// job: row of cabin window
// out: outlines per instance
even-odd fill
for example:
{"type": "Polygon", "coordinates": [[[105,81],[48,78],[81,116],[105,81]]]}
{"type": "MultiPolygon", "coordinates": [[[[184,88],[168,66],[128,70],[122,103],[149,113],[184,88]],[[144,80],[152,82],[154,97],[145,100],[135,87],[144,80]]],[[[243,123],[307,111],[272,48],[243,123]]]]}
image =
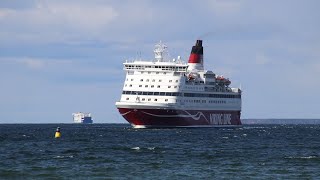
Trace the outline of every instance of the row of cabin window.
{"type": "MultiPolygon", "coordinates": [[[[135,74],[130,71],[128,71],[128,74],[133,75],[131,74],[135,74]]],[[[168,73],[166,72],[161,73],[165,75],[168,73]]],[[[160,72],[155,72],[155,74],[160,74],[160,72]]],[[[146,73],[151,74],[153,72],[148,72],[146,73]]],[[[144,74],[143,70],[142,72],[141,70],[141,74],[144,74]]]]}
{"type": "MultiPolygon", "coordinates": [[[[207,103],[207,101],[205,100],[184,100],[184,102],[195,103],[207,103]]],[[[226,104],[226,101],[208,101],[209,103],[222,104],[226,104]]],[[[146,98],[141,98],[141,101],[146,101],[146,98]]],[[[152,99],[150,98],[148,98],[147,101],[151,101],[152,99]]],[[[168,102],[168,99],[165,99],[165,102],[168,102]]],[[[159,101],[156,99],[157,98],[153,99],[155,101],[159,101]]],[[[126,100],[130,100],[130,98],[126,98],[126,100]]],[[[180,100],[177,100],[178,103],[180,100]]]]}
{"type": "MultiPolygon", "coordinates": [[[[142,98],[141,101],[146,101],[146,98],[142,98]]],[[[148,98],[147,101],[151,101],[151,98],[148,98]]],[[[129,100],[131,98],[126,98],[126,100],[129,100]]],[[[167,100],[169,99],[165,99],[165,102],[169,101],[167,100]]],[[[152,99],[155,101],[157,101],[157,99],[152,99]]]]}
{"type": "Polygon", "coordinates": [[[182,96],[182,93],[178,92],[150,92],[134,91],[123,91],[122,95],[123,94],[127,94],[131,95],[129,94],[136,95],[154,95],[158,96],[156,95],[163,96],[182,96]]]}
{"type": "Polygon", "coordinates": [[[188,69],[187,68],[187,66],[179,67],[181,66],[175,67],[177,66],[152,66],[136,65],[125,65],[126,68],[131,69],[137,69],[135,68],[139,69],[152,68],[168,69],[184,70],[188,69]]]}
{"type": "MultiPolygon", "coordinates": [[[[155,74],[160,74],[160,72],[155,72],[155,74]]],[[[148,72],[146,73],[151,74],[153,72],[148,72]]],[[[142,72],[141,70],[141,74],[144,74],[143,70],[142,72]]],[[[168,73],[164,72],[163,72],[164,75],[168,73]]]]}
{"type": "Polygon", "coordinates": [[[151,95],[168,96],[176,96],[193,97],[201,97],[218,98],[241,98],[241,95],[237,95],[221,94],[206,94],[194,93],[190,93],[172,92],[152,92],[134,91],[123,91],[122,94],[135,95],[151,95]]]}
{"type": "Polygon", "coordinates": [[[184,93],[184,96],[187,97],[202,97],[217,98],[241,98],[241,95],[237,95],[223,94],[208,94],[192,93],[184,93]]]}
{"type": "MultiPolygon", "coordinates": [[[[143,82],[144,80],[145,79],[140,79],[140,82],[143,82]]],[[[157,80],[153,79],[152,78],[152,82],[155,82],[157,80]]],[[[149,82],[149,79],[146,79],[146,82],[149,82]]],[[[162,80],[160,79],[157,81],[162,82],[162,80]]],[[[169,80],[169,82],[173,82],[173,80],[169,80]]],[[[179,82],[179,80],[175,80],[175,82],[179,82]]],[[[131,79],[131,81],[134,81],[134,79],[131,79]]],[[[128,81],[128,78],[125,80],[128,81]]]]}
{"type": "MultiPolygon", "coordinates": [[[[152,88],[156,87],[154,85],[150,85],[151,89],[152,88]]],[[[157,84],[157,88],[160,88],[162,86],[158,85],[157,84]]],[[[173,86],[173,87],[173,88],[177,88],[179,86],[173,86]]],[[[149,85],[145,85],[146,88],[150,86],[149,85]]],[[[139,85],[139,87],[143,87],[143,85],[139,85]]],[[[132,84],[130,84],[129,87],[132,87],[132,84]]],[[[167,88],[171,88],[172,86],[167,86],[169,87],[167,88]]],[[[127,87],[127,84],[125,84],[125,87],[127,87]]]]}
{"type": "MultiPolygon", "coordinates": [[[[184,100],[184,102],[195,103],[207,103],[207,100],[184,100]]],[[[222,104],[226,104],[226,101],[218,100],[209,100],[208,103],[222,104]]]]}

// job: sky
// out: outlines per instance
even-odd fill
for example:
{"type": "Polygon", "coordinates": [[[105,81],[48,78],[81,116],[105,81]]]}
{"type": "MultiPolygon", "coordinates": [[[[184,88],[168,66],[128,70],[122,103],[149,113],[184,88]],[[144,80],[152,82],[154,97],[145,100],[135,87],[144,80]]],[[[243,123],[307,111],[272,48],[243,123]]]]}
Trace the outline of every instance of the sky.
{"type": "Polygon", "coordinates": [[[0,0],[0,7],[0,123],[72,123],[72,112],[91,112],[95,123],[122,123],[126,122],[119,114],[114,104],[120,98],[125,77],[122,64],[125,60],[140,57],[147,60],[153,59],[153,47],[160,40],[167,45],[171,58],[181,55],[183,60],[187,61],[192,47],[197,39],[203,39],[205,69],[212,70],[217,74],[230,78],[233,87],[241,87],[243,91],[242,100],[242,118],[320,118],[320,21],[319,0],[205,0],[164,1],[139,0],[135,1],[125,0],[121,1],[111,0],[51,0],[0,0]]]}

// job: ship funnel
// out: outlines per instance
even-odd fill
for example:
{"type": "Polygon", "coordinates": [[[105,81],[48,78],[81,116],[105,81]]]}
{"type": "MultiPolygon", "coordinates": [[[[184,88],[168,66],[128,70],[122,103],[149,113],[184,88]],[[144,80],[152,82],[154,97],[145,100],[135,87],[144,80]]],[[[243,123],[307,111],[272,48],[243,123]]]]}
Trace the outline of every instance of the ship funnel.
{"type": "Polygon", "coordinates": [[[195,46],[193,46],[191,52],[188,63],[188,70],[191,71],[194,69],[199,70],[203,70],[203,51],[202,40],[197,40],[195,46]]]}

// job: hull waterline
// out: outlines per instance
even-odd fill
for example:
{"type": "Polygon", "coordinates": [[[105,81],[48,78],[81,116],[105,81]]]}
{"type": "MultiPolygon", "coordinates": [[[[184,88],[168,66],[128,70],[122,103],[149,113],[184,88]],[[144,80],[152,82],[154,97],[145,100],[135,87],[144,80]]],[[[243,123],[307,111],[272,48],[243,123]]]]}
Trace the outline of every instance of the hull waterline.
{"type": "Polygon", "coordinates": [[[241,126],[240,111],[232,111],[210,110],[181,110],[159,109],[140,109],[122,108],[118,108],[120,113],[133,127],[138,128],[166,127],[236,127],[241,126]]]}

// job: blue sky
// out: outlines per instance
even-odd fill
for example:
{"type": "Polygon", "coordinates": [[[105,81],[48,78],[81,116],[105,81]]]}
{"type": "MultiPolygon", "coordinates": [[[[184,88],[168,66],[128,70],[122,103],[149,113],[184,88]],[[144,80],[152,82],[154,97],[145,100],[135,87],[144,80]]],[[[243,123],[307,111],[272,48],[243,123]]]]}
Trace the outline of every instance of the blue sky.
{"type": "Polygon", "coordinates": [[[318,94],[320,87],[320,0],[267,0],[263,1],[249,0],[213,0],[191,1],[149,1],[129,1],[75,0],[63,1],[27,0],[23,1],[13,0],[0,0],[0,111],[1,115],[0,123],[72,123],[72,112],[82,111],[93,113],[94,121],[98,123],[122,123],[126,122],[118,113],[114,105],[120,96],[125,75],[122,69],[122,64],[125,59],[134,59],[140,51],[142,58],[153,59],[153,46],[160,40],[166,43],[173,58],[179,55],[187,61],[192,46],[197,38],[203,38],[205,67],[230,78],[235,86],[241,86],[243,90],[243,103],[242,118],[320,118],[320,98],[318,94]]]}

